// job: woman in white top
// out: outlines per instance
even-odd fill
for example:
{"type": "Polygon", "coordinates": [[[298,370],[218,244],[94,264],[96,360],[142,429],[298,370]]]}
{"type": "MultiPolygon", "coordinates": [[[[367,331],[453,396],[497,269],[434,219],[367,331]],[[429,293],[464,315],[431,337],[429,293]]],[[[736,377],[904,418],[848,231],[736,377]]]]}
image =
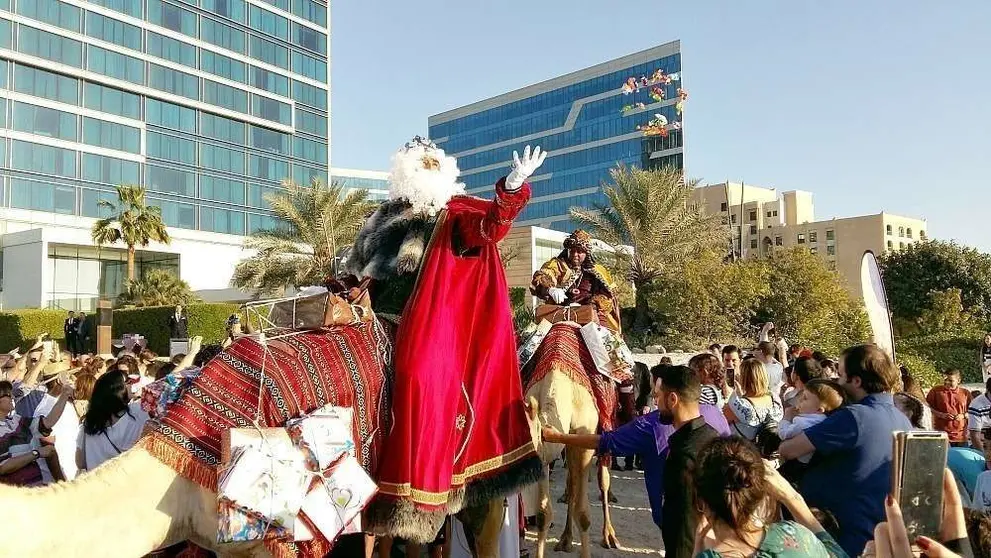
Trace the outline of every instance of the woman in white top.
{"type": "Polygon", "coordinates": [[[149,415],[141,409],[140,400],[131,402],[126,376],[120,371],[111,371],[97,378],[77,444],[76,461],[80,470],[91,470],[131,448],[137,442],[149,415]]]}
{"type": "Polygon", "coordinates": [[[736,383],[737,390],[732,394],[723,410],[728,422],[737,434],[751,441],[755,441],[761,431],[767,429],[775,430],[783,415],[781,403],[771,395],[768,374],[763,364],[755,358],[748,358],[741,363],[736,383]]]}

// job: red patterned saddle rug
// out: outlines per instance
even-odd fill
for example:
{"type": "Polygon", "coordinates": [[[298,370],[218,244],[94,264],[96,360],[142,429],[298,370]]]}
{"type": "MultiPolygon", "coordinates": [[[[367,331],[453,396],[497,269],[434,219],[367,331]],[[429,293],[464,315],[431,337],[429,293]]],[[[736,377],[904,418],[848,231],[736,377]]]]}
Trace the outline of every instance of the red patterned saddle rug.
{"type": "MultiPolygon", "coordinates": [[[[270,335],[264,346],[253,338],[241,338],[207,364],[193,383],[169,409],[162,421],[149,424],[139,444],[178,473],[205,488],[216,492],[221,450],[221,433],[226,429],[251,427],[256,417],[261,427],[281,427],[290,419],[306,414],[327,404],[354,408],[354,437],[362,465],[373,477],[377,467],[377,457],[387,428],[385,421],[389,419],[392,340],[395,329],[386,324],[369,323],[285,336],[270,335]],[[258,398],[261,381],[265,386],[258,398]]],[[[319,536],[312,541],[296,543],[266,539],[266,546],[276,557],[305,556],[322,557],[330,551],[331,543],[319,536]]]]}
{"type": "Polygon", "coordinates": [[[561,322],[553,326],[522,372],[526,392],[553,370],[567,374],[573,381],[588,390],[595,402],[598,412],[600,430],[607,431],[613,429],[618,397],[614,382],[599,372],[578,328],[561,322]]]}

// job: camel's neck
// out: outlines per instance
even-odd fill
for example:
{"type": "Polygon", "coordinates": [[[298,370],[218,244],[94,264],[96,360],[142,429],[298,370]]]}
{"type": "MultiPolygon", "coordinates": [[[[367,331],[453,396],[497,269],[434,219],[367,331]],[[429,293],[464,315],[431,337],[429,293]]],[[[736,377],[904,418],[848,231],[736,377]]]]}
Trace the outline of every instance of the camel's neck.
{"type": "Polygon", "coordinates": [[[71,482],[33,489],[0,487],[0,499],[8,513],[0,525],[0,540],[4,541],[3,554],[12,556],[67,557],[75,556],[114,557],[142,556],[163,545],[185,539],[189,528],[188,505],[195,501],[197,488],[141,448],[136,448],[71,482]]]}

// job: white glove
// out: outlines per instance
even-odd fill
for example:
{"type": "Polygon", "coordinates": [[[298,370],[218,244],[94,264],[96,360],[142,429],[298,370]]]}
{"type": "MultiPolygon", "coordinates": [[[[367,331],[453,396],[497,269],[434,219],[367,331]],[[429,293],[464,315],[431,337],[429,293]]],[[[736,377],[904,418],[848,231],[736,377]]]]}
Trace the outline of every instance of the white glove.
{"type": "Polygon", "coordinates": [[[561,304],[565,301],[567,297],[565,291],[560,288],[548,288],[548,294],[553,301],[557,304],[561,304]]]}
{"type": "Polygon", "coordinates": [[[525,182],[542,164],[546,157],[546,152],[542,152],[539,146],[534,149],[532,153],[529,145],[525,148],[522,160],[515,150],[513,156],[514,160],[513,167],[506,179],[505,186],[507,191],[514,192],[520,189],[525,182]]]}

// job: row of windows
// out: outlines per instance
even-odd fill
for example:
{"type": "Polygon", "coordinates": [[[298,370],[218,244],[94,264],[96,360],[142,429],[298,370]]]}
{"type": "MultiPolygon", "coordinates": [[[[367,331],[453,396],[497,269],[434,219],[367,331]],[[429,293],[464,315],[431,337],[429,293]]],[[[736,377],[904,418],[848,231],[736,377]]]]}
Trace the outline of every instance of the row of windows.
{"type": "MultiPolygon", "coordinates": [[[[194,11],[168,1],[158,0],[147,0],[147,17],[133,14],[134,10],[141,11],[143,2],[132,0],[123,0],[131,5],[127,9],[113,8],[193,38],[200,38],[236,52],[244,52],[245,37],[252,36],[244,30],[226,24],[209,17],[201,16],[194,11]]],[[[123,22],[111,23],[115,20],[58,0],[19,0],[16,4],[15,13],[75,32],[101,38],[123,31],[119,38],[128,43],[123,45],[141,51],[140,39],[141,31],[137,27],[123,22]]],[[[256,31],[263,35],[276,38],[290,45],[309,50],[320,55],[327,55],[327,35],[289,20],[284,17],[254,5],[249,6],[246,19],[243,0],[231,10],[222,10],[220,5],[224,0],[212,0],[207,10],[232,20],[248,30],[256,31]]],[[[10,6],[0,3],[0,7],[10,10],[10,6]]],[[[229,4],[239,0],[226,0],[229,4]]],[[[279,47],[288,51],[288,47],[279,47]]]]}
{"type": "MultiPolygon", "coordinates": [[[[84,180],[111,185],[133,183],[141,183],[141,165],[136,162],[110,157],[17,140],[11,140],[9,167],[14,170],[44,174],[71,179],[80,178],[84,180]]],[[[301,184],[307,184],[316,179],[326,182],[330,179],[325,169],[299,164],[290,165],[283,161],[201,143],[198,148],[202,167],[218,171],[244,174],[246,164],[248,177],[277,183],[288,177],[301,184]]],[[[150,163],[146,165],[144,182],[150,190],[193,197],[197,195],[197,172],[150,163]]],[[[148,132],[148,149],[156,151],[156,156],[163,159],[188,158],[197,159],[197,144],[189,140],[148,132]]],[[[221,200],[211,180],[221,178],[204,175],[200,178],[201,188],[206,186],[209,199],[239,204],[243,203],[245,180],[224,178],[227,184],[240,184],[242,194],[221,200]]],[[[6,142],[0,142],[0,161],[5,160],[6,142]]],[[[101,132],[100,141],[107,141],[106,135],[101,132]]],[[[259,184],[256,189],[265,187],[259,184]]]]}
{"type": "MultiPolygon", "coordinates": [[[[86,69],[105,75],[133,83],[145,84],[162,91],[287,125],[292,123],[292,105],[266,97],[250,94],[242,90],[153,63],[147,64],[147,81],[145,76],[146,63],[138,59],[98,47],[87,46],[86,69]]],[[[80,80],[17,64],[15,70],[15,90],[71,104],[78,104],[78,92],[80,80]]],[[[120,92],[114,100],[100,104],[114,113],[132,117],[138,110],[139,96],[120,92]],[[117,99],[122,102],[121,110],[113,110],[117,99]]],[[[35,29],[27,34],[38,40],[55,36],[35,29]]],[[[308,90],[302,93],[308,97],[312,93],[308,90]]],[[[40,55],[36,50],[26,53],[40,55]]],[[[22,39],[20,46],[28,44],[22,39]]],[[[100,91],[109,91],[104,86],[100,91]]],[[[50,53],[48,57],[56,56],[50,53]]],[[[84,82],[88,88],[89,82],[84,82]]]]}
{"type": "Polygon", "coordinates": [[[40,136],[75,142],[133,153],[140,153],[141,139],[140,130],[137,128],[62,111],[50,108],[14,101],[11,107],[11,129],[40,136]]]}
{"type": "MultiPolygon", "coordinates": [[[[15,64],[13,89],[19,92],[72,105],[80,105],[80,83],[77,79],[49,72],[25,65],[15,64]]],[[[121,90],[84,81],[82,88],[82,106],[95,110],[135,119],[141,119],[141,97],[121,90]]],[[[147,123],[193,133],[197,132],[197,110],[149,98],[145,101],[147,123]]],[[[202,122],[200,132],[209,137],[242,145],[245,141],[245,129],[249,126],[242,122],[200,112],[202,122]]],[[[266,140],[252,140],[252,146],[267,150],[289,155],[289,135],[256,126],[250,126],[254,139],[268,135],[266,140]]],[[[327,139],[328,131],[328,122],[326,117],[297,108],[297,124],[301,132],[327,139]]],[[[5,82],[8,62],[0,60],[0,82],[5,82]]],[[[225,95],[236,95],[225,90],[218,90],[215,94],[219,100],[225,95]]],[[[238,102],[247,102],[246,98],[238,102]]]]}
{"type": "MultiPolygon", "coordinates": [[[[463,171],[511,160],[513,151],[521,152],[526,145],[537,144],[547,151],[552,151],[636,132],[637,125],[645,124],[654,116],[646,113],[626,117],[618,114],[578,126],[571,130],[488,150],[478,153],[458,157],[458,165],[463,171]]],[[[674,108],[669,106],[658,109],[657,113],[664,114],[670,119],[674,118],[674,108]]],[[[675,130],[670,133],[671,141],[680,147],[680,131],[675,130]]]]}
{"type": "MultiPolygon", "coordinates": [[[[902,238],[906,238],[913,239],[913,232],[911,227],[907,228],[903,226],[898,226],[898,236],[902,238]]],[[[893,235],[893,226],[889,224],[886,227],[886,234],[889,236],[893,235]]],[[[919,231],[919,239],[926,240],[926,235],[925,231],[919,231]]]]}
{"type": "Polygon", "coordinates": [[[461,133],[469,133],[481,127],[502,122],[506,120],[571,103],[575,100],[619,89],[629,76],[651,75],[655,70],[660,69],[667,73],[679,72],[681,67],[680,52],[653,62],[638,65],[530,97],[509,103],[430,127],[429,134],[433,137],[451,137],[461,133]]]}
{"type": "MultiPolygon", "coordinates": [[[[514,118],[480,127],[452,137],[442,145],[449,153],[455,153],[550,130],[564,125],[571,111],[572,105],[576,99],[570,99],[562,105],[533,113],[520,114],[514,118]]],[[[583,104],[575,124],[579,127],[603,120],[612,121],[618,124],[613,135],[635,131],[637,124],[644,124],[658,114],[662,114],[672,123],[677,116],[673,106],[657,107],[645,112],[624,114],[623,108],[636,102],[652,103],[644,89],[641,93],[630,96],[619,94],[583,104]]],[[[673,98],[676,94],[677,85],[673,83],[665,87],[667,98],[673,98]]]]}
{"type": "MultiPolygon", "coordinates": [[[[630,139],[547,158],[537,174],[555,173],[567,171],[608,162],[614,165],[619,161],[636,162],[641,161],[641,139],[630,139]]],[[[462,177],[465,184],[470,188],[490,186],[508,173],[512,158],[511,153],[504,166],[487,171],[467,175],[462,177]]],[[[603,180],[608,179],[608,173],[604,173],[603,180]]]]}
{"type": "MultiPolygon", "coordinates": [[[[9,182],[10,186],[9,203],[10,207],[97,218],[109,216],[107,209],[99,205],[100,201],[116,201],[116,195],[113,191],[99,190],[12,177],[9,182]]],[[[161,208],[164,222],[169,226],[238,235],[248,234],[264,228],[269,229],[279,226],[279,221],[270,215],[254,213],[201,204],[186,203],[150,195],[148,202],[161,208]]]]}

